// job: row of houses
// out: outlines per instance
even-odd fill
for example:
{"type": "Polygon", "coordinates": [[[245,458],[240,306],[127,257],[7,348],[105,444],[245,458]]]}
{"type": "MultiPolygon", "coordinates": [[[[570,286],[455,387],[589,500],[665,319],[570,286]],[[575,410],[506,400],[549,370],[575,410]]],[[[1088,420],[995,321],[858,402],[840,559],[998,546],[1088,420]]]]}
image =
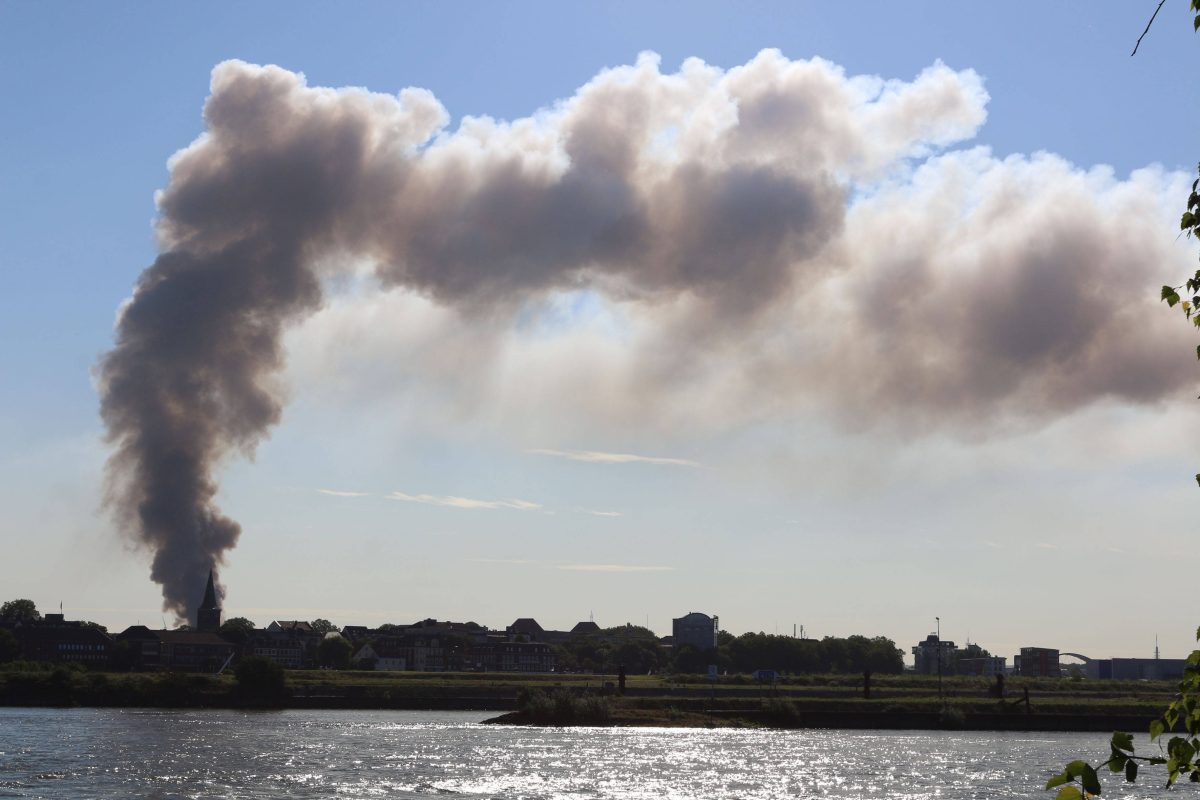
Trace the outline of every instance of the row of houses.
{"type": "MultiPolygon", "coordinates": [[[[216,594],[214,576],[210,571],[193,629],[157,630],[136,624],[115,635],[92,623],[65,620],[62,614],[48,614],[42,619],[6,626],[17,641],[21,659],[57,663],[75,662],[91,667],[124,670],[174,670],[196,672],[219,672],[241,657],[258,656],[292,669],[318,666],[326,638],[344,639],[350,646],[350,664],[366,669],[424,671],[553,672],[558,668],[556,647],[583,637],[618,640],[636,632],[629,626],[603,631],[593,620],[581,621],[567,631],[544,629],[534,618],[519,618],[501,631],[471,622],[463,623],[426,619],[410,625],[346,626],[339,631],[318,629],[305,620],[275,620],[265,628],[250,630],[222,628],[222,611],[216,594]]],[[[692,612],[673,620],[672,635],[658,640],[663,647],[690,646],[705,652],[717,647],[718,617],[692,612]]]]}

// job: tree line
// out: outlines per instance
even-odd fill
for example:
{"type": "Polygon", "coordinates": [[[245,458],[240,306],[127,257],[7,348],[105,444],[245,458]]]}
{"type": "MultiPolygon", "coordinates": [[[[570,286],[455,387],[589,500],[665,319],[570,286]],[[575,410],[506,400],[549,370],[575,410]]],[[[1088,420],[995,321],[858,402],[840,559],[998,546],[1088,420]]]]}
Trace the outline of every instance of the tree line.
{"type": "Polygon", "coordinates": [[[558,646],[558,663],[561,670],[606,673],[615,673],[622,666],[630,674],[662,673],[704,674],[712,664],[722,673],[748,673],[763,669],[786,673],[872,672],[899,673],[904,669],[903,654],[891,639],[882,636],[868,637],[860,635],[806,639],[762,633],[746,633],[736,637],[724,631],[719,632],[717,648],[702,650],[686,645],[670,649],[661,647],[653,632],[639,626],[608,628],[594,634],[574,638],[558,646]]]}

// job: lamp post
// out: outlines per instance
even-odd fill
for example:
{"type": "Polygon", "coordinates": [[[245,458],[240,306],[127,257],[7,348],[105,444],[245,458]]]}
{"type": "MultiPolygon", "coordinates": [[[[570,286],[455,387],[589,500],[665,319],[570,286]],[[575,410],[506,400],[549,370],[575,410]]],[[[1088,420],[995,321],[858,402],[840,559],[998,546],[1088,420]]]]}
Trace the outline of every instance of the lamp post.
{"type": "Polygon", "coordinates": [[[935,617],[937,624],[937,641],[938,675],[939,703],[943,702],[942,678],[943,666],[943,648],[940,636],[940,616],[935,617]]]}

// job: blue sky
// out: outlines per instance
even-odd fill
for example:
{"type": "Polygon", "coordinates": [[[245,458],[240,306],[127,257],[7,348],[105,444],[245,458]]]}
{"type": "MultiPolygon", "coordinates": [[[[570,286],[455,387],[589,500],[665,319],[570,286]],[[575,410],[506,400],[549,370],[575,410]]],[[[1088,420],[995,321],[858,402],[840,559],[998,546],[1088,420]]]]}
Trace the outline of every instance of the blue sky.
{"type": "MultiPolygon", "coordinates": [[[[414,344],[391,345],[393,334],[353,326],[371,307],[336,295],[318,321],[290,333],[289,406],[253,463],[235,458],[222,470],[220,503],[247,530],[223,573],[230,588],[229,611],[259,620],[322,613],[341,623],[468,617],[496,626],[526,615],[566,628],[592,611],[603,626],[633,620],[666,633],[671,618],[693,609],[720,614],[728,630],[790,631],[796,621],[814,634],[885,633],[907,648],[941,616],[948,636],[973,639],[1005,656],[1030,643],[1108,656],[1146,654],[1157,631],[1168,655],[1186,651],[1196,620],[1156,601],[1164,550],[1187,531],[1194,409],[1182,402],[1076,404],[1070,410],[983,434],[881,424],[865,433],[805,396],[783,393],[773,411],[714,426],[695,393],[673,420],[651,415],[632,425],[565,412],[520,413],[519,386],[555,380],[534,371],[514,385],[444,379],[465,366],[408,367],[422,323],[446,331],[435,309],[412,309],[414,344]],[[697,465],[582,461],[531,452],[548,449],[636,453],[686,460],[697,465]],[[536,512],[389,499],[394,494],[536,502],[536,512]],[[1130,608],[1113,611],[1104,594],[1113,585],[1129,591],[1130,608]]],[[[667,74],[691,56],[728,70],[770,47],[795,60],[821,56],[851,74],[910,81],[937,61],[983,76],[988,119],[971,139],[950,149],[986,145],[997,159],[1049,152],[1084,170],[1109,164],[1118,183],[1149,164],[1189,173],[1196,159],[1197,102],[1189,82],[1197,51],[1182,2],[1167,4],[1135,59],[1128,53],[1156,3],[1062,4],[1020,10],[1000,4],[629,4],[276,4],[201,6],[0,3],[0,92],[8,108],[0,127],[0,262],[8,289],[0,302],[0,499],[10,512],[0,535],[26,557],[0,563],[0,596],[23,596],[113,625],[157,620],[160,603],[143,555],[125,548],[100,504],[105,451],[90,370],[112,343],[113,318],[141,269],[154,261],[154,193],[168,183],[167,157],[199,136],[212,67],[230,57],[304,73],[309,86],[360,86],[391,95],[410,85],[431,90],[457,124],[463,115],[521,118],[570,96],[605,68],[634,63],[640,51],[656,51],[667,74]]],[[[565,317],[585,328],[607,312],[586,301],[565,317]]],[[[543,353],[519,352],[524,369],[563,363],[543,353]]],[[[1170,568],[1193,569],[1196,555],[1176,550],[1170,568]]],[[[1163,248],[1176,247],[1168,218],[1163,248]]],[[[1179,371],[1193,367],[1181,349],[1179,371]]]]}

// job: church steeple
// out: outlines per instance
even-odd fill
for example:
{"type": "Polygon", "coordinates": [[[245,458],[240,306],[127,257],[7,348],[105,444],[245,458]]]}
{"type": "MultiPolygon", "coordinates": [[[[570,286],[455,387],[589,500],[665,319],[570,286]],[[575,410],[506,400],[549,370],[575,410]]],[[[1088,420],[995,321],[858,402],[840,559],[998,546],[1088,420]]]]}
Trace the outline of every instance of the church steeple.
{"type": "Polygon", "coordinates": [[[209,575],[203,600],[197,611],[197,624],[196,629],[201,632],[210,632],[215,633],[220,629],[222,612],[217,600],[215,587],[214,572],[210,569],[209,575]]]}

